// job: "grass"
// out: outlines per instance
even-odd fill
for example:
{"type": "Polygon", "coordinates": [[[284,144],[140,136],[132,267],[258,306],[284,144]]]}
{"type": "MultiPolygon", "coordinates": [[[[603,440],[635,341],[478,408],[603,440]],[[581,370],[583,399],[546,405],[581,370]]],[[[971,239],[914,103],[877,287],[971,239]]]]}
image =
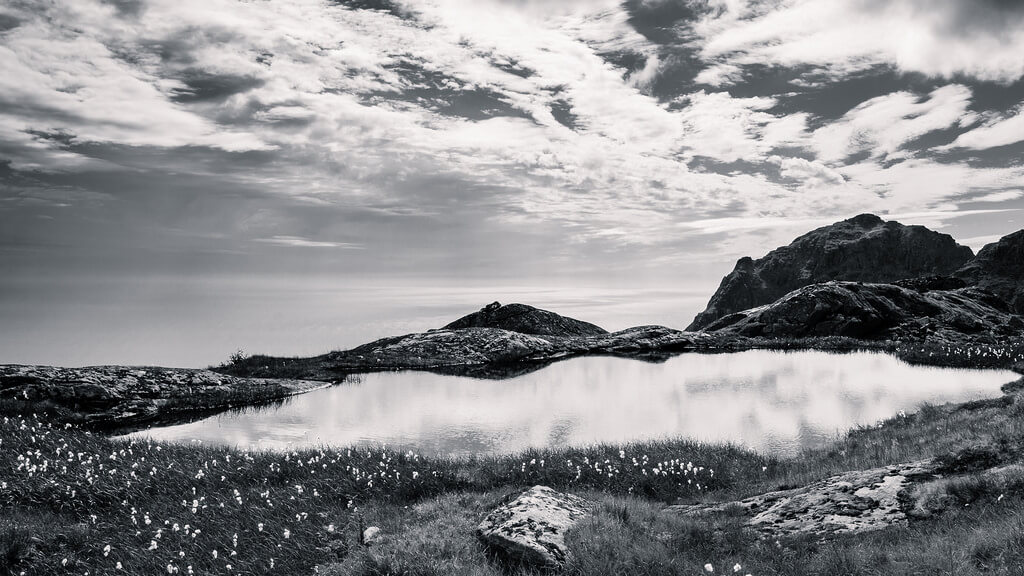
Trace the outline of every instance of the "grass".
{"type": "Polygon", "coordinates": [[[520,455],[459,460],[427,459],[411,453],[362,449],[305,450],[287,453],[249,452],[222,448],[115,440],[71,426],[56,426],[36,416],[6,416],[0,424],[0,574],[160,574],[305,574],[312,573],[372,575],[471,575],[528,573],[526,568],[504,564],[480,546],[473,533],[476,523],[504,497],[536,483],[581,494],[600,502],[596,516],[571,534],[572,574],[701,574],[709,562],[720,575],[739,563],[739,574],[1024,574],[1023,481],[1019,478],[968,477],[942,486],[930,497],[971,504],[944,515],[878,534],[846,537],[823,545],[807,541],[765,542],[740,529],[738,519],[725,517],[700,522],[665,512],[663,503],[720,501],[802,484],[843,471],[940,456],[949,471],[966,472],[1019,460],[1024,441],[1024,404],[1010,397],[955,406],[927,406],[917,412],[851,431],[832,445],[780,461],[739,448],[673,441],[529,451],[520,455]],[[384,540],[370,548],[359,545],[363,526],[381,526],[384,540]]]}

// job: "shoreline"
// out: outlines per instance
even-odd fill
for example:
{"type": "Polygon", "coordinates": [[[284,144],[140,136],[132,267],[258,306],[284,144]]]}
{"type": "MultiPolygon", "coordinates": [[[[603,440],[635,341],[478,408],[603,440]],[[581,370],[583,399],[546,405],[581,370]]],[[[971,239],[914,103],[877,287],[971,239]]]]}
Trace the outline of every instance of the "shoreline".
{"type": "MultiPolygon", "coordinates": [[[[657,363],[685,353],[719,354],[755,350],[849,352],[868,351],[884,353],[913,365],[976,369],[1007,369],[1024,375],[1024,356],[1017,342],[1001,349],[972,342],[933,344],[915,342],[869,341],[843,337],[784,339],[727,337],[682,332],[660,327],[640,327],[601,337],[534,339],[534,348],[525,348],[518,357],[457,363],[447,350],[432,358],[371,348],[381,341],[312,358],[280,358],[256,356],[205,370],[150,367],[107,366],[75,368],[42,366],[0,365],[0,397],[7,413],[44,413],[59,423],[83,424],[101,432],[125,433],[158,425],[186,423],[232,409],[267,405],[300,394],[342,383],[347,378],[367,373],[408,370],[498,380],[536,371],[562,360],[590,356],[610,356],[657,363]]],[[[473,336],[482,338],[469,344],[481,348],[514,334],[503,329],[470,329],[473,336]]],[[[433,331],[385,340],[385,344],[411,338],[447,335],[460,331],[433,331]]]]}

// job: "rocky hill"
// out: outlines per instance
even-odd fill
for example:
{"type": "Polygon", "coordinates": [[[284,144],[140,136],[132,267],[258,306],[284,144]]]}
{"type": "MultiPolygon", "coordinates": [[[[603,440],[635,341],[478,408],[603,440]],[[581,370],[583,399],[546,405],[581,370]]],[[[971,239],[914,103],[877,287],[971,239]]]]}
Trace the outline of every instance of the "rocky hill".
{"type": "Polygon", "coordinates": [[[980,250],[976,257],[957,271],[955,275],[974,285],[998,295],[1018,314],[1024,314],[1024,230],[1002,237],[998,242],[987,245],[980,250]]]}
{"type": "Polygon", "coordinates": [[[725,316],[708,325],[704,331],[750,337],[799,338],[826,336],[842,336],[866,340],[922,341],[926,338],[934,344],[940,341],[961,342],[968,340],[976,342],[1018,335],[1024,330],[1024,320],[1010,312],[1001,298],[981,289],[972,287],[949,290],[929,290],[925,287],[909,288],[893,284],[876,284],[832,281],[799,288],[770,304],[725,316]]]}
{"type": "Polygon", "coordinates": [[[938,233],[921,226],[906,226],[894,221],[884,221],[876,215],[864,214],[814,230],[756,260],[746,257],[739,260],[734,270],[724,278],[704,312],[699,314],[686,330],[701,330],[724,316],[773,302],[792,291],[813,284],[835,280],[879,283],[932,275],[950,275],[970,260],[974,254],[970,248],[957,244],[950,236],[938,233]]]}
{"type": "Polygon", "coordinates": [[[524,334],[544,336],[586,336],[607,334],[606,330],[590,323],[559,315],[552,312],[517,303],[502,305],[497,301],[476,312],[465,316],[446,325],[444,329],[451,330],[469,328],[496,328],[524,334]]]}

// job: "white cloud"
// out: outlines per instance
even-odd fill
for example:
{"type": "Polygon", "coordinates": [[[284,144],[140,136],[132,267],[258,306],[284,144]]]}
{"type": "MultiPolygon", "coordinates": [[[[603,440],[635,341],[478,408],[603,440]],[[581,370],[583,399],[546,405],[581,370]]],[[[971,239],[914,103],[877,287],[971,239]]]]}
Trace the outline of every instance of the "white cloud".
{"type": "Polygon", "coordinates": [[[1018,107],[1012,114],[997,116],[987,121],[983,124],[958,136],[954,142],[942,148],[944,150],[963,148],[978,150],[1013,144],[1024,140],[1024,107],[1018,107]]]}
{"type": "Polygon", "coordinates": [[[840,161],[852,155],[866,151],[874,158],[893,156],[906,144],[930,132],[957,125],[973,117],[968,113],[971,91],[965,86],[953,84],[941,87],[930,93],[926,100],[908,92],[897,92],[867,100],[845,114],[843,118],[816,130],[812,137],[813,144],[821,159],[828,161],[840,161]]]}
{"type": "MultiPolygon", "coordinates": [[[[45,14],[32,16],[0,39],[0,64],[18,73],[18,80],[0,79],[0,153],[22,168],[76,169],[90,161],[31,131],[66,131],[78,141],[167,148],[204,146],[233,151],[272,150],[267,166],[231,171],[230,177],[260,192],[280,195],[297,204],[325,206],[401,206],[411,214],[439,217],[464,208],[452,197],[485,206],[493,222],[523,226],[541,221],[566,232],[566,242],[581,245],[597,240],[650,245],[674,241],[678,222],[729,213],[740,219],[773,218],[816,221],[868,210],[951,209],[967,190],[994,194],[1023,181],[1018,170],[993,174],[961,165],[905,162],[885,168],[879,161],[901,159],[904,145],[921,135],[965,121],[970,91],[955,83],[922,97],[902,91],[867,101],[831,125],[809,132],[809,113],[777,113],[780,98],[736,98],[725,92],[694,92],[667,104],[640,90],[662,70],[657,48],[631,28],[628,15],[615,0],[587,0],[560,6],[506,1],[431,0],[415,3],[416,19],[406,20],[381,11],[353,10],[322,0],[246,3],[223,0],[147,0],[138,17],[121,17],[111,7],[91,0],[57,0],[45,14]],[[515,114],[472,120],[459,114],[457,96],[469,94],[513,110],[515,114]],[[206,100],[188,81],[196,74],[222,79],[245,79],[242,88],[206,100]],[[598,53],[618,51],[647,56],[647,66],[630,76],[598,53]],[[687,163],[704,157],[722,163],[745,162],[743,170],[725,174],[690,169],[687,163]],[[870,150],[872,160],[843,168],[842,164],[851,154],[870,150]],[[556,120],[556,103],[572,112],[572,128],[556,120]],[[795,149],[812,158],[788,157],[779,149],[795,149]],[[194,99],[179,97],[186,89],[195,89],[194,99]]],[[[741,77],[743,60],[767,47],[721,33],[706,49],[718,65],[701,73],[702,82],[725,85],[741,77]]],[[[317,231],[276,228],[269,224],[250,234],[273,246],[343,246],[314,239],[317,231]]],[[[722,2],[716,20],[702,23],[705,33],[731,17],[741,29],[769,16],[754,13],[760,5],[722,2]]]]}
{"type": "Polygon", "coordinates": [[[742,79],[742,69],[737,65],[723,63],[710,66],[700,71],[694,79],[696,83],[718,87],[730,85],[735,83],[742,79]]]}
{"type": "Polygon", "coordinates": [[[336,248],[353,249],[361,249],[364,247],[358,244],[311,240],[303,237],[288,235],[276,235],[271,237],[255,239],[256,242],[281,246],[292,247],[336,248]]]}
{"type": "Polygon", "coordinates": [[[802,146],[805,140],[806,114],[798,114],[781,117],[766,112],[777,104],[775,99],[759,97],[747,98],[734,98],[726,92],[707,92],[701,91],[681,97],[678,101],[684,105],[678,113],[684,123],[685,133],[681,141],[688,149],[688,155],[709,157],[722,162],[734,162],[740,160],[759,161],[772,149],[779,146],[802,146]]]}
{"type": "Polygon", "coordinates": [[[787,66],[811,65],[841,75],[879,65],[890,65],[901,70],[948,78],[961,74],[984,80],[1006,82],[1021,78],[1024,72],[1024,12],[1018,4],[985,0],[780,0],[750,6],[738,1],[727,10],[713,11],[694,28],[703,39],[699,44],[706,59],[737,64],[765,64],[787,66]]]}
{"type": "Polygon", "coordinates": [[[969,199],[972,202],[989,202],[994,203],[1010,201],[1024,197],[1024,190],[1018,190],[1010,190],[990,193],[977,197],[973,197],[969,199]]]}

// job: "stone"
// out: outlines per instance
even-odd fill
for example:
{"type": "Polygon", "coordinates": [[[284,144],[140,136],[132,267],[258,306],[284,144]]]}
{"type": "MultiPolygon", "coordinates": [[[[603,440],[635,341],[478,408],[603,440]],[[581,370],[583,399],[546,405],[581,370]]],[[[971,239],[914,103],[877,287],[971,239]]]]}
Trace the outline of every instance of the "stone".
{"type": "Polygon", "coordinates": [[[821,537],[837,534],[866,532],[909,523],[904,492],[911,486],[938,477],[934,474],[937,465],[930,461],[922,461],[841,474],[799,488],[768,493],[730,503],[673,506],[668,509],[690,517],[718,513],[738,514],[745,517],[744,524],[765,537],[776,538],[783,536],[806,535],[821,537]]]}
{"type": "Polygon", "coordinates": [[[540,567],[557,568],[564,566],[571,556],[565,542],[565,534],[582,520],[591,514],[592,503],[577,496],[558,492],[546,486],[534,486],[509,502],[498,507],[481,522],[477,530],[478,535],[485,543],[498,549],[513,560],[540,567]]]}
{"type": "Polygon", "coordinates": [[[476,312],[465,316],[446,325],[444,329],[451,330],[476,327],[497,328],[525,334],[548,336],[586,336],[607,334],[606,330],[590,323],[559,315],[552,312],[517,303],[502,305],[497,301],[476,312]]]}
{"type": "Polygon", "coordinates": [[[814,230],[756,260],[746,257],[739,260],[731,273],[724,278],[704,311],[698,314],[687,330],[699,330],[730,314],[771,303],[784,295],[804,286],[834,280],[880,283],[932,275],[948,276],[969,261],[974,255],[970,248],[957,244],[950,236],[932,231],[921,226],[906,226],[894,221],[884,221],[875,215],[864,214],[814,230]]]}

